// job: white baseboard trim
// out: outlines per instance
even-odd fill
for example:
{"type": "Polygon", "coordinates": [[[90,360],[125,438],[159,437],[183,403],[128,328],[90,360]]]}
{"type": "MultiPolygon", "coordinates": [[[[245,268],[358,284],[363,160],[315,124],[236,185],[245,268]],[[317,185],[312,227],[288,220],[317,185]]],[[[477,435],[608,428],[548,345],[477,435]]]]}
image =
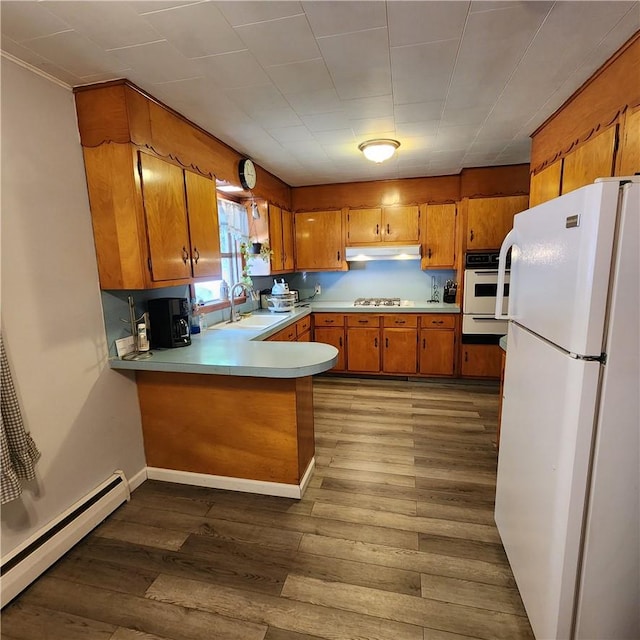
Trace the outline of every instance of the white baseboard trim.
{"type": "Polygon", "coordinates": [[[299,499],[301,498],[311,477],[315,464],[315,458],[312,458],[299,485],[279,483],[213,475],[151,467],[147,467],[147,479],[220,489],[299,499]]]}
{"type": "Polygon", "coordinates": [[[7,604],[117,508],[130,498],[130,490],[126,477],[122,471],[116,471],[112,476],[43,527],[15,549],[2,558],[2,575],[0,579],[0,602],[3,607],[7,604]]]}
{"type": "Polygon", "coordinates": [[[142,470],[137,473],[130,478],[129,483],[130,491],[132,492],[142,484],[147,478],[147,467],[145,466],[142,470]]]}

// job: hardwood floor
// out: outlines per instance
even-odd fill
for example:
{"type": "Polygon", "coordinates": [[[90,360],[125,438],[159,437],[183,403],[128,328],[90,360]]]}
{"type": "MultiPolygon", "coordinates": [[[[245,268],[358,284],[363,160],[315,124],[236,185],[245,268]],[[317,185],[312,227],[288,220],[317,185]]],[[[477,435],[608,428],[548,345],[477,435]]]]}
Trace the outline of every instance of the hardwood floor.
{"type": "Polygon", "coordinates": [[[496,456],[494,445],[498,401],[497,386],[456,382],[415,382],[325,377],[314,381],[317,467],[304,498],[300,501],[150,481],[137,488],[131,499],[3,611],[1,637],[10,640],[205,640],[460,640],[472,638],[515,640],[534,638],[493,521],[496,456]]]}

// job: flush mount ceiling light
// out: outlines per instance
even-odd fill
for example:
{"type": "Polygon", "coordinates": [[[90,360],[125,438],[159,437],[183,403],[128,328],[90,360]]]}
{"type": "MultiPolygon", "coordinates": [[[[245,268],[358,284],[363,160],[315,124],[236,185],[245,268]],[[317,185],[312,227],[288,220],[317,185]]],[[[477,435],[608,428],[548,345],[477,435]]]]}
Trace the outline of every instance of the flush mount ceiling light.
{"type": "Polygon", "coordinates": [[[361,143],[358,147],[363,153],[367,159],[377,163],[381,163],[386,160],[392,157],[400,144],[397,140],[389,139],[373,139],[361,143]]]}

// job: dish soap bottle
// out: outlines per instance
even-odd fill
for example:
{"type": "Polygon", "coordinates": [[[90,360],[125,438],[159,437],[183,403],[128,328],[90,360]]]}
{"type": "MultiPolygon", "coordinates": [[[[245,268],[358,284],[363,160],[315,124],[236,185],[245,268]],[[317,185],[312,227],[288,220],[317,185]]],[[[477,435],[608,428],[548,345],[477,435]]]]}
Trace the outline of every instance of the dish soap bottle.
{"type": "Polygon", "coordinates": [[[223,300],[227,300],[229,297],[229,287],[226,281],[222,279],[220,286],[220,298],[223,300]]]}

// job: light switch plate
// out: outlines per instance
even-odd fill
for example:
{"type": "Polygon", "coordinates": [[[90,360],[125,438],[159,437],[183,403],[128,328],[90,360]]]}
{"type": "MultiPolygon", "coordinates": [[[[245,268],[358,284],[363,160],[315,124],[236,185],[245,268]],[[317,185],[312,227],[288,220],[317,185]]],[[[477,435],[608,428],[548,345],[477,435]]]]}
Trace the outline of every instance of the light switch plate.
{"type": "Polygon", "coordinates": [[[133,336],[129,336],[115,341],[117,353],[118,357],[122,358],[125,355],[134,351],[135,349],[135,344],[133,336]]]}

